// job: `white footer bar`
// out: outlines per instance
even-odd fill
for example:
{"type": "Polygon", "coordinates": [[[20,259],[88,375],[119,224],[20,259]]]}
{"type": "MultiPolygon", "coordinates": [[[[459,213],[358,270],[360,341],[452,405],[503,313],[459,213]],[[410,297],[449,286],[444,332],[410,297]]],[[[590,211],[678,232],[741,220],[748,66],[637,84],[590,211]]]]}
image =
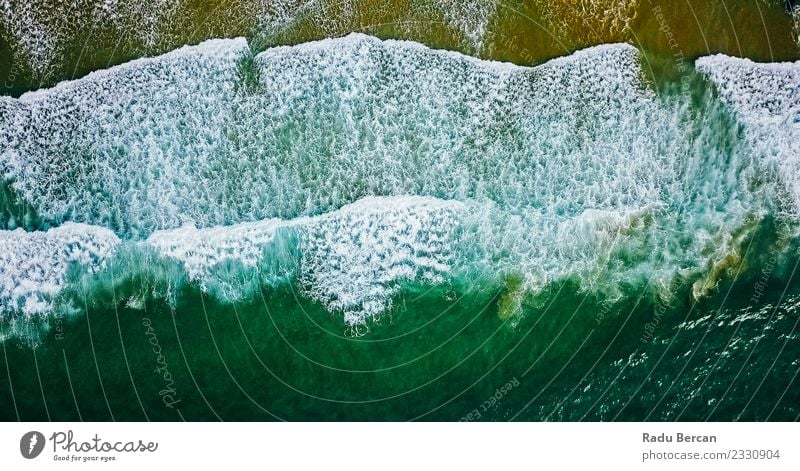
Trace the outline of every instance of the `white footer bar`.
{"type": "Polygon", "coordinates": [[[167,469],[171,466],[198,466],[205,470],[217,466],[266,469],[376,470],[443,469],[559,469],[576,466],[600,466],[604,469],[698,469],[800,469],[800,425],[791,423],[764,424],[760,423],[625,423],[609,424],[587,423],[391,423],[0,423],[0,470],[101,468],[118,470],[167,469]]]}

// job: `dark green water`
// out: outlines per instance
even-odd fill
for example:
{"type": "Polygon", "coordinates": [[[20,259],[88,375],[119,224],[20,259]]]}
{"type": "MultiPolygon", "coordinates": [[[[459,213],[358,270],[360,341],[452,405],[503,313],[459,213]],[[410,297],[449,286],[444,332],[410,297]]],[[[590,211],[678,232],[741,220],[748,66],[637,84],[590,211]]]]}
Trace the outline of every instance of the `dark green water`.
{"type": "Polygon", "coordinates": [[[265,290],[253,302],[222,306],[194,289],[179,294],[177,306],[150,299],[142,311],[103,304],[141,286],[141,281],[122,283],[76,317],[57,319],[35,349],[18,340],[4,341],[0,385],[0,417],[4,420],[645,420],[796,420],[800,411],[798,322],[800,318],[800,294],[796,281],[796,261],[770,253],[769,236],[749,242],[748,259],[756,265],[721,286],[711,298],[694,303],[687,290],[678,289],[672,302],[657,301],[644,290],[632,290],[623,302],[611,303],[580,295],[570,281],[552,287],[545,293],[524,301],[522,312],[503,320],[498,314],[505,290],[465,291],[454,287],[405,289],[395,307],[359,338],[343,331],[341,320],[289,289],[265,290]]]}

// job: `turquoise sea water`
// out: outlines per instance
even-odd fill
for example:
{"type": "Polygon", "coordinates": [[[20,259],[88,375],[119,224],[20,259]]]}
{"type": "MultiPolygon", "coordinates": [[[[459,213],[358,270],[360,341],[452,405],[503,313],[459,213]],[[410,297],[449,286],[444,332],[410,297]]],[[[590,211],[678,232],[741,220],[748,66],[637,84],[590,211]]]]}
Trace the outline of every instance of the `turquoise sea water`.
{"type": "Polygon", "coordinates": [[[410,42],[357,35],[259,51],[246,39],[218,39],[92,73],[74,81],[12,97],[0,97],[0,168],[5,178],[0,199],[0,334],[4,353],[0,362],[0,418],[11,420],[794,420],[800,415],[797,264],[800,136],[800,68],[797,63],[761,64],[721,55],[693,59],[642,52],[627,44],[602,44],[532,67],[487,61],[410,42]]]}
{"type": "Polygon", "coordinates": [[[224,306],[195,290],[181,294],[185,300],[173,308],[149,301],[143,310],[91,307],[86,315],[59,320],[38,348],[29,348],[16,341],[3,342],[7,381],[3,381],[4,420],[275,420],[737,420],[795,420],[798,414],[797,369],[797,293],[783,293],[788,274],[771,281],[755,310],[743,293],[752,292],[752,280],[726,285],[718,297],[696,305],[682,298],[669,307],[654,305],[650,297],[634,298],[609,310],[590,297],[577,296],[569,283],[553,287],[554,305],[526,306],[518,319],[504,321],[497,316],[499,290],[482,293],[409,288],[398,306],[363,337],[345,336],[340,319],[287,289],[267,293],[255,302],[224,306]],[[156,370],[165,366],[170,378],[156,370]]]}

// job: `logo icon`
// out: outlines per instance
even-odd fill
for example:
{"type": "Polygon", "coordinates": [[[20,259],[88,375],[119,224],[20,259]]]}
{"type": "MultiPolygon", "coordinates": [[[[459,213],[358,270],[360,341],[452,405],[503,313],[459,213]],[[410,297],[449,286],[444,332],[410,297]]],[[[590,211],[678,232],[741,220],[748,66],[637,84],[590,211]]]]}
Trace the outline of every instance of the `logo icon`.
{"type": "Polygon", "coordinates": [[[43,434],[37,431],[30,431],[22,436],[20,443],[20,451],[23,457],[27,459],[34,459],[43,451],[45,444],[45,438],[43,434]]]}

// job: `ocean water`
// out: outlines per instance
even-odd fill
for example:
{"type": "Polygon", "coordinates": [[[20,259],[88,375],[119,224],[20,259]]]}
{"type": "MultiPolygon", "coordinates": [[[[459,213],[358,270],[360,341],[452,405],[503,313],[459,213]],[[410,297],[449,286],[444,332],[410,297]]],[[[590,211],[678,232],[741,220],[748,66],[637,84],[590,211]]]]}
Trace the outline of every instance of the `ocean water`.
{"type": "Polygon", "coordinates": [[[726,0],[722,2],[697,2],[689,4],[681,0],[536,0],[523,2],[504,0],[476,0],[469,2],[446,0],[158,0],[145,7],[133,0],[32,0],[23,2],[9,0],[0,5],[0,79],[6,94],[16,95],[144,56],[153,56],[208,39],[243,36],[249,38],[255,51],[261,52],[267,47],[293,44],[361,32],[383,38],[407,39],[484,58],[532,65],[597,44],[626,42],[641,49],[669,55],[679,52],[690,58],[713,53],[748,57],[765,62],[797,59],[797,14],[791,15],[784,0],[726,0]]]}
{"type": "MultiPolygon", "coordinates": [[[[800,193],[800,62],[760,63],[719,54],[692,59],[690,53],[670,56],[631,40],[643,10],[638,2],[585,2],[567,13],[552,2],[542,14],[568,35],[575,15],[600,21],[595,37],[571,37],[582,49],[530,66],[499,62],[411,42],[356,33],[315,41],[288,10],[346,25],[350,14],[290,3],[265,3],[266,12],[306,39],[300,44],[270,47],[265,35],[211,40],[94,71],[74,80],[0,97],[0,333],[6,379],[0,381],[0,418],[14,420],[797,420],[799,411],[796,271],[800,193]]],[[[486,2],[464,10],[433,2],[419,11],[441,12],[445,26],[462,32],[458,49],[484,57],[505,4],[486,2]]],[[[56,51],[77,40],[61,30],[32,35],[27,28],[9,43],[17,57],[27,43],[30,63],[58,64],[56,51]]],[[[7,28],[64,11],[3,5],[7,28]]],[[[773,45],[768,37],[792,21],[789,14],[767,8],[782,18],[754,48],[768,46],[774,54],[797,55],[790,35],[773,45]]],[[[145,15],[132,23],[139,42],[164,31],[163,19],[145,15]]],[[[125,18],[137,9],[108,1],[100,9],[125,18]]]]}

